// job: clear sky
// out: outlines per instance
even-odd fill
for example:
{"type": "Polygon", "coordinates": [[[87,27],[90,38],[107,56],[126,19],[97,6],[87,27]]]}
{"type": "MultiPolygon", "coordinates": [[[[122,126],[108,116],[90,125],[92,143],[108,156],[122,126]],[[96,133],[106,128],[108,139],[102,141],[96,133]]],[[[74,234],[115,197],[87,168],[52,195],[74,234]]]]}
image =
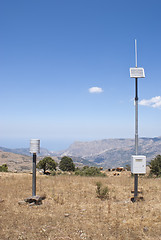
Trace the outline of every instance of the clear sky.
{"type": "Polygon", "coordinates": [[[138,67],[144,67],[146,79],[139,79],[139,137],[150,137],[161,136],[161,29],[161,16],[160,12],[161,6],[161,0],[137,0],[133,1],[129,0],[45,0],[2,0],[0,4],[0,117],[0,146],[9,147],[28,147],[30,138],[40,138],[41,146],[53,150],[59,150],[67,147],[75,141],[84,141],[109,138],[134,138],[134,80],[129,77],[129,67],[135,67],[135,57],[134,40],[137,39],[138,49],[138,67]]]}

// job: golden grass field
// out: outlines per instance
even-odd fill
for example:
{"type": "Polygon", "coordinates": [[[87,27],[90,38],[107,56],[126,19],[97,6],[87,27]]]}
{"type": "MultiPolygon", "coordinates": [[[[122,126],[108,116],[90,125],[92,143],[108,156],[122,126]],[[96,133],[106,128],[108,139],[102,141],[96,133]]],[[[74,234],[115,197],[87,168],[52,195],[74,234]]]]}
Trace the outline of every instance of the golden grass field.
{"type": "Polygon", "coordinates": [[[106,178],[73,176],[69,175],[51,176],[37,175],[37,195],[46,194],[46,198],[41,205],[34,206],[26,205],[19,205],[18,202],[32,195],[32,175],[25,173],[0,173],[0,239],[3,240],[30,240],[77,240],[81,239],[94,240],[116,239],[129,240],[133,239],[138,240],[146,239],[151,240],[161,240],[161,178],[153,179],[155,178],[139,177],[139,189],[143,190],[144,201],[140,201],[132,203],[130,199],[132,197],[131,190],[133,190],[133,179],[128,172],[124,172],[119,176],[110,175],[106,178]],[[103,201],[96,196],[96,182],[101,181],[104,186],[108,186],[109,190],[109,199],[103,201]]]}

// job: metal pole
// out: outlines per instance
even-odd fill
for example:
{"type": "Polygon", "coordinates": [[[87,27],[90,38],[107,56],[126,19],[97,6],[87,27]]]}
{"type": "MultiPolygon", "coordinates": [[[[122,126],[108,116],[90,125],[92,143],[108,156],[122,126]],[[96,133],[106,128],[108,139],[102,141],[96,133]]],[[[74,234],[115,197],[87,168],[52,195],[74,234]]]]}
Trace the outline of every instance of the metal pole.
{"type": "Polygon", "coordinates": [[[138,174],[135,174],[134,177],[134,202],[137,198],[138,194],[138,174]]]}
{"type": "Polygon", "coordinates": [[[137,40],[135,38],[135,64],[136,62],[135,66],[137,69],[137,40]]]}
{"type": "MultiPolygon", "coordinates": [[[[137,77],[135,80],[136,93],[135,100],[135,150],[137,156],[138,154],[138,86],[137,77]]],[[[134,174],[134,199],[135,201],[138,195],[138,174],[134,174]]]]}
{"type": "MultiPolygon", "coordinates": [[[[135,154],[138,155],[138,80],[139,79],[135,78],[135,154]]],[[[134,174],[134,201],[135,201],[138,195],[138,174],[134,174]]],[[[135,38],[135,54],[136,66],[135,66],[137,69],[137,42],[135,38]]]]}
{"type": "Polygon", "coordinates": [[[33,153],[33,170],[32,185],[32,196],[36,196],[36,153],[33,153]]]}
{"type": "Polygon", "coordinates": [[[138,80],[139,79],[135,78],[135,150],[137,156],[138,154],[138,80]]]}

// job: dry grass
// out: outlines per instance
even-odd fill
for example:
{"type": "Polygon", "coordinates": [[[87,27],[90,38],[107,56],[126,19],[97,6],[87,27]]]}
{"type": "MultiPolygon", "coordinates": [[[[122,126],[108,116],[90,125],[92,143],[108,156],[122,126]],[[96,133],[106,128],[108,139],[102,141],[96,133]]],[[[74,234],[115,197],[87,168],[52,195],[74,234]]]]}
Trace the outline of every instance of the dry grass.
{"type": "Polygon", "coordinates": [[[4,240],[7,239],[18,240],[22,239],[31,240],[43,240],[47,239],[54,240],[77,240],[81,239],[94,240],[116,239],[129,240],[133,239],[142,240],[142,239],[157,240],[161,239],[161,179],[139,178],[139,187],[143,189],[143,193],[144,201],[132,203],[129,199],[132,197],[131,190],[133,190],[133,179],[125,173],[118,177],[111,176],[104,178],[99,178],[72,176],[47,176],[37,175],[37,194],[40,195],[46,193],[47,198],[44,200],[42,205],[37,206],[19,205],[18,201],[22,200],[27,197],[31,196],[32,190],[32,175],[20,173],[15,174],[11,173],[0,173],[0,198],[5,201],[0,202],[0,239],[4,240]],[[96,197],[96,182],[101,181],[104,186],[108,186],[109,190],[109,200],[102,201],[96,197]]]}
{"type": "Polygon", "coordinates": [[[17,154],[9,152],[6,152],[0,151],[0,165],[5,164],[7,164],[9,171],[19,171],[17,172],[26,171],[30,171],[32,170],[32,166],[31,164],[32,160],[32,156],[29,156],[17,154]]]}

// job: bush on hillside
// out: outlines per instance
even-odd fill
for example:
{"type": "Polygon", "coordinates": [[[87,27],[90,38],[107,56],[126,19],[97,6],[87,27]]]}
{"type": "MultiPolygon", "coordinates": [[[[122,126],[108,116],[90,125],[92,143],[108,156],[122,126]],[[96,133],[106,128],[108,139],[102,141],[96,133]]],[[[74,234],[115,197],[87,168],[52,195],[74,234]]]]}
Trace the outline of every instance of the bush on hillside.
{"type": "Polygon", "coordinates": [[[0,172],[8,172],[8,168],[7,164],[2,164],[4,165],[0,166],[0,172]]]}
{"type": "Polygon", "coordinates": [[[95,167],[84,166],[82,169],[77,169],[75,172],[76,175],[85,176],[100,176],[104,177],[107,175],[103,173],[102,174],[99,168],[95,167]]]}
{"type": "Polygon", "coordinates": [[[157,155],[154,159],[153,158],[149,164],[150,170],[150,174],[153,175],[153,174],[157,176],[157,177],[161,177],[161,155],[157,155]]]}

